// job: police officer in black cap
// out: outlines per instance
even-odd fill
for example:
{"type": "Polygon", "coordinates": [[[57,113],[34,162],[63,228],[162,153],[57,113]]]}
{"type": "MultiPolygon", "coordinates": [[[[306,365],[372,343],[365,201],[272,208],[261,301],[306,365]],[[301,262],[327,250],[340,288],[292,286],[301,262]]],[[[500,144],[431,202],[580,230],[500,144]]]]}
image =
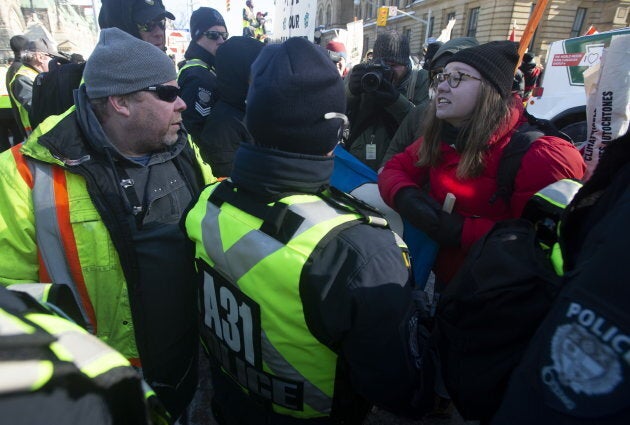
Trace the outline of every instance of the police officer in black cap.
{"type": "Polygon", "coordinates": [[[175,16],[166,10],[161,0],[102,0],[102,6],[99,15],[99,25],[101,29],[113,27],[116,27],[134,36],[154,45],[164,51],[166,42],[165,32],[166,24],[166,19],[174,20],[175,16]]]}

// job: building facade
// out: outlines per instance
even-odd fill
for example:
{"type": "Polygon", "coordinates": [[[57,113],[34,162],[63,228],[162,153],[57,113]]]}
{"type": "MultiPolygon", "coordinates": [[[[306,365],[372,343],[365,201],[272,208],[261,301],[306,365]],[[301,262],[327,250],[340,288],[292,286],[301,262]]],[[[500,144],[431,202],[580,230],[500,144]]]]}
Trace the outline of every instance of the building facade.
{"type": "MultiPolygon", "coordinates": [[[[334,36],[333,28],[345,28],[347,23],[356,20],[363,20],[364,40],[364,52],[371,48],[378,33],[385,30],[394,29],[406,34],[410,40],[411,53],[420,57],[429,37],[437,38],[452,18],[456,20],[451,32],[451,38],[472,36],[482,43],[495,40],[508,39],[513,28],[515,41],[519,41],[530,17],[536,3],[531,1],[461,0],[318,0],[316,24],[324,27],[322,33],[330,37],[334,36]],[[397,6],[399,13],[389,18],[385,27],[376,26],[376,20],[379,6],[397,6]]],[[[544,63],[549,45],[552,41],[583,35],[591,25],[599,32],[630,26],[630,0],[549,0],[541,20],[529,45],[529,51],[533,52],[539,62],[544,63]]],[[[322,43],[328,40],[324,37],[322,43]]]]}
{"type": "Polygon", "coordinates": [[[0,64],[7,62],[14,56],[9,47],[9,40],[13,35],[22,34],[30,39],[41,38],[46,38],[56,44],[57,50],[63,53],[79,53],[87,57],[92,50],[97,40],[97,25],[91,0],[2,0],[3,5],[0,9],[0,64]]]}

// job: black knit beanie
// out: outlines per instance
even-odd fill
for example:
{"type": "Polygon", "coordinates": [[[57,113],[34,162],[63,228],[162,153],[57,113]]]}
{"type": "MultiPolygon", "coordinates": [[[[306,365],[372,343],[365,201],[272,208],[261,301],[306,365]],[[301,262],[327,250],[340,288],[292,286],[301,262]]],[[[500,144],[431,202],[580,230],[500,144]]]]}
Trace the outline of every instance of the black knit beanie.
{"type": "Polygon", "coordinates": [[[339,131],[343,123],[340,118],[324,118],[327,113],[345,113],[346,101],[344,86],[338,71],[325,49],[301,37],[292,37],[283,43],[269,45],[264,48],[252,65],[251,83],[248,91],[245,121],[256,145],[274,148],[284,151],[314,155],[323,155],[333,150],[339,139],[339,131]]]}
{"type": "Polygon", "coordinates": [[[410,60],[409,57],[410,55],[409,40],[398,32],[394,30],[390,30],[379,34],[376,39],[373,50],[373,57],[376,61],[380,60],[400,64],[408,64],[410,60]]]}
{"type": "Polygon", "coordinates": [[[15,56],[15,57],[19,59],[22,51],[26,49],[26,47],[29,42],[29,40],[25,37],[21,35],[16,35],[10,38],[10,47],[13,52],[15,56]]]}
{"type": "Polygon", "coordinates": [[[461,37],[459,38],[455,38],[448,41],[441,46],[434,55],[430,64],[430,70],[434,70],[438,68],[443,68],[452,55],[461,50],[479,45],[478,41],[473,37],[461,37]]]}
{"type": "Polygon", "coordinates": [[[252,37],[234,36],[229,39],[219,46],[216,54],[215,65],[217,76],[217,91],[222,101],[244,110],[245,108],[245,101],[249,85],[250,72],[251,66],[265,45],[252,37]]]}
{"type": "Polygon", "coordinates": [[[469,65],[473,67],[489,82],[496,88],[503,98],[510,97],[516,67],[519,60],[518,50],[517,52],[518,45],[514,42],[505,40],[501,41],[495,41],[458,51],[446,63],[457,62],[461,62],[469,65]]]}
{"type": "Polygon", "coordinates": [[[221,26],[226,27],[224,19],[220,13],[216,9],[208,7],[200,7],[193,12],[190,19],[190,32],[192,41],[197,41],[205,31],[214,26],[221,26]]]}

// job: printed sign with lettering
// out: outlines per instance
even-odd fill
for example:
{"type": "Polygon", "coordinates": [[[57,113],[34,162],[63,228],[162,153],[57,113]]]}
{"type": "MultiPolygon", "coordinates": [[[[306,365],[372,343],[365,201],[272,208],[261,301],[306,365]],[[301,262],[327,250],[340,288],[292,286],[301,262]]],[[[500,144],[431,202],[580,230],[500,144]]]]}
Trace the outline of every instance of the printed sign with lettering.
{"type": "Polygon", "coordinates": [[[282,42],[291,37],[301,37],[306,38],[311,41],[314,41],[315,24],[317,3],[316,0],[277,0],[274,21],[274,37],[275,41],[282,42]]]}
{"type": "Polygon", "coordinates": [[[205,265],[204,272],[201,337],[208,352],[221,366],[224,372],[240,385],[260,398],[289,409],[299,411],[303,410],[304,396],[304,382],[291,380],[273,373],[264,367],[261,336],[262,331],[260,306],[237,287],[216,273],[211,272],[205,265]]]}

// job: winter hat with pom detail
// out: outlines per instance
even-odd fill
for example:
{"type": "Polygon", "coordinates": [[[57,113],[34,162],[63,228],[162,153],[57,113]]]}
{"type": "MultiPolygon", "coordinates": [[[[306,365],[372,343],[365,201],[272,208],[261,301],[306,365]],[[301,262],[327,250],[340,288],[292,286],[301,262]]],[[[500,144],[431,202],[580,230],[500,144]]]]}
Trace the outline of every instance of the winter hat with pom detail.
{"type": "Polygon", "coordinates": [[[447,61],[447,64],[453,62],[461,62],[469,65],[473,67],[489,82],[496,88],[503,98],[508,98],[511,94],[515,70],[519,59],[517,43],[505,40],[501,41],[494,41],[465,49],[457,52],[447,61]]]}
{"type": "Polygon", "coordinates": [[[332,40],[327,43],[326,48],[327,50],[338,53],[341,56],[345,59],[347,59],[347,53],[345,45],[343,43],[339,41],[332,40]]]}
{"type": "Polygon", "coordinates": [[[345,113],[346,100],[343,82],[334,64],[330,59],[325,49],[299,37],[292,37],[283,43],[270,45],[264,48],[252,66],[251,82],[247,98],[247,104],[245,121],[256,145],[267,147],[289,152],[316,155],[324,155],[333,150],[339,140],[340,130],[343,125],[343,119],[332,116],[345,113]]]}

